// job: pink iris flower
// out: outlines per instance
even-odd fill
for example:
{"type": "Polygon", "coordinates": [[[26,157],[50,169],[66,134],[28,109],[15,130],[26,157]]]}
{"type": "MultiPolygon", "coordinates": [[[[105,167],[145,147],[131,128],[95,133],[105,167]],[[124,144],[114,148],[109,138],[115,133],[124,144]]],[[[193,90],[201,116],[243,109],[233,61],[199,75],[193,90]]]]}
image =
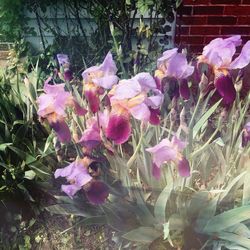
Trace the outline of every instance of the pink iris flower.
{"type": "Polygon", "coordinates": [[[116,75],[117,69],[117,68],[110,52],[108,52],[102,64],[98,66],[93,66],[85,70],[82,74],[82,75],[84,82],[84,88],[85,96],[89,104],[90,110],[94,113],[96,113],[99,109],[100,103],[99,96],[104,93],[105,88],[106,89],[111,89],[113,85],[117,83],[119,79],[116,75]]]}
{"type": "Polygon", "coordinates": [[[37,101],[38,103],[38,114],[42,119],[46,119],[50,125],[56,133],[59,140],[64,143],[71,141],[71,136],[70,131],[66,122],[65,123],[66,111],[65,113],[67,107],[74,107],[76,114],[81,115],[86,115],[86,110],[80,106],[73,96],[72,96],[70,92],[65,91],[65,84],[50,85],[49,82],[52,79],[50,78],[45,82],[44,89],[45,93],[39,96],[37,101]]]}
{"type": "Polygon", "coordinates": [[[139,73],[134,77],[128,80],[121,80],[117,86],[116,84],[110,92],[109,91],[111,106],[112,108],[106,132],[107,137],[112,140],[117,144],[121,144],[127,141],[131,134],[131,128],[129,120],[131,115],[136,119],[140,120],[144,122],[150,122],[153,124],[159,124],[159,108],[162,103],[163,99],[163,95],[157,88],[156,83],[153,77],[148,73],[139,73]]]}
{"type": "Polygon", "coordinates": [[[247,42],[243,47],[241,52],[239,56],[233,60],[233,57],[236,51],[236,47],[240,46],[242,42],[240,35],[236,35],[226,39],[218,38],[212,40],[209,44],[204,47],[202,55],[198,59],[200,60],[197,62],[205,63],[211,66],[214,74],[215,79],[214,84],[216,89],[220,95],[223,99],[224,104],[231,104],[235,100],[236,96],[236,91],[233,84],[232,78],[230,74],[230,70],[241,69],[248,65],[250,61],[250,41],[247,42]]]}
{"type": "Polygon", "coordinates": [[[157,62],[157,69],[155,72],[155,77],[157,81],[161,81],[165,78],[172,79],[170,78],[176,79],[179,83],[179,93],[183,98],[184,99],[188,99],[189,97],[189,88],[186,79],[193,74],[194,70],[193,66],[189,65],[187,59],[185,55],[181,53],[179,53],[177,48],[173,48],[175,49],[168,50],[163,53],[162,57],[159,58],[157,62]]]}
{"type": "Polygon", "coordinates": [[[62,177],[66,178],[66,179],[70,184],[61,186],[62,191],[66,193],[69,197],[73,198],[73,197],[79,190],[84,189],[87,197],[89,201],[93,204],[101,204],[105,201],[108,196],[109,192],[107,185],[101,181],[93,179],[88,172],[87,163],[84,159],[77,159],[69,165],[64,168],[57,169],[55,172],[55,178],[62,177]]]}
{"type": "Polygon", "coordinates": [[[188,160],[183,156],[182,152],[185,147],[186,147],[187,143],[182,141],[175,136],[174,136],[171,141],[168,139],[163,139],[160,143],[153,147],[145,149],[152,154],[152,159],[153,163],[152,170],[153,175],[156,179],[160,179],[161,168],[164,163],[173,162],[177,165],[178,171],[181,177],[189,177],[190,175],[190,168],[188,160]]]}
{"type": "Polygon", "coordinates": [[[81,138],[80,137],[79,143],[87,148],[91,150],[98,146],[102,141],[101,132],[102,129],[103,133],[106,133],[106,130],[108,122],[109,117],[108,110],[105,109],[103,112],[98,111],[98,117],[96,116],[91,118],[87,120],[87,127],[84,131],[81,138]],[[98,120],[99,118],[99,122],[98,120]]]}

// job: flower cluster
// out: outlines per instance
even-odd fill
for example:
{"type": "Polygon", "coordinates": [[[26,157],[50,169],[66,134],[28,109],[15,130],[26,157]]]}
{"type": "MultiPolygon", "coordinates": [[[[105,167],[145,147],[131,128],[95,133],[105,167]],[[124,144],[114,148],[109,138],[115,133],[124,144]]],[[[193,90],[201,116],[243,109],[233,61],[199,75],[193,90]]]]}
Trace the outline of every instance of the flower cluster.
{"type": "MultiPolygon", "coordinates": [[[[165,96],[174,100],[180,98],[185,101],[189,101],[193,87],[188,83],[191,78],[200,73],[200,91],[205,90],[206,94],[214,88],[223,100],[223,105],[227,107],[233,103],[236,97],[236,91],[233,82],[233,71],[241,69],[248,65],[250,61],[250,42],[245,43],[238,57],[233,59],[236,49],[242,42],[240,36],[233,36],[227,39],[217,38],[204,47],[203,52],[195,62],[189,62],[185,53],[176,48],[165,51],[157,61],[157,67],[153,76],[146,72],[141,72],[128,79],[121,79],[116,75],[118,70],[110,52],[106,56],[103,62],[99,65],[88,68],[82,72],[83,84],[83,97],[84,109],[78,102],[71,92],[67,91],[64,83],[54,85],[52,77],[44,83],[44,92],[38,99],[38,114],[43,121],[47,121],[56,134],[60,142],[65,143],[71,142],[71,134],[68,124],[70,120],[67,110],[72,107],[76,116],[84,116],[84,127],[78,140],[74,138],[74,142],[84,149],[83,153],[88,154],[90,161],[92,153],[100,146],[104,146],[110,152],[114,152],[117,145],[127,144],[136,129],[131,125],[139,122],[145,128],[162,124],[161,111],[168,109],[163,105],[165,96]],[[172,87],[174,84],[174,95],[165,95],[172,87]],[[207,71],[200,72],[201,65],[206,65],[207,71]],[[201,88],[205,81],[207,86],[201,88]]],[[[72,198],[78,190],[83,189],[90,202],[97,204],[104,202],[108,195],[108,188],[103,182],[91,176],[88,171],[89,161],[79,158],[63,169],[56,169],[55,178],[64,177],[70,184],[62,186],[62,190],[72,198]]],[[[180,176],[185,178],[190,176],[191,172],[188,155],[186,154],[187,138],[177,137],[175,133],[170,133],[167,139],[159,138],[160,144],[145,148],[147,153],[152,155],[152,174],[157,179],[161,179],[161,169],[164,164],[174,164],[180,176]]],[[[69,57],[60,53],[57,57],[60,65],[64,71],[64,78],[67,82],[72,80],[69,67],[69,57]]],[[[246,124],[242,134],[242,147],[246,146],[250,140],[249,124],[246,124]]],[[[185,133],[188,134],[188,128],[185,133]]]]}

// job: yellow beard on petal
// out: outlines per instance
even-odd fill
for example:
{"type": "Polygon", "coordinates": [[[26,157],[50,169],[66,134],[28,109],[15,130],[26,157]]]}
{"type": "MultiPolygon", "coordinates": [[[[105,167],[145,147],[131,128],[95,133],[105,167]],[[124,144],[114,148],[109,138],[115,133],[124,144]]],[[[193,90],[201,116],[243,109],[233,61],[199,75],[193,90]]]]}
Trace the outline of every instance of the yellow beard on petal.
{"type": "Polygon", "coordinates": [[[159,69],[155,70],[155,77],[159,77],[157,78],[162,79],[165,77],[165,74],[163,70],[159,69]]]}

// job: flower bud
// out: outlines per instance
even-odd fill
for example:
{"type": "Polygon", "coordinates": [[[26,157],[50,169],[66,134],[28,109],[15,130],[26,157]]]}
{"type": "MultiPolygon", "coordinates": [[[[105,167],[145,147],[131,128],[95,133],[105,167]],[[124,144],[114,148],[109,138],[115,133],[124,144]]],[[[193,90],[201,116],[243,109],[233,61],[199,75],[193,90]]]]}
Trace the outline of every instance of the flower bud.
{"type": "Polygon", "coordinates": [[[248,122],[244,127],[242,134],[242,147],[246,147],[250,141],[250,122],[248,122]]]}

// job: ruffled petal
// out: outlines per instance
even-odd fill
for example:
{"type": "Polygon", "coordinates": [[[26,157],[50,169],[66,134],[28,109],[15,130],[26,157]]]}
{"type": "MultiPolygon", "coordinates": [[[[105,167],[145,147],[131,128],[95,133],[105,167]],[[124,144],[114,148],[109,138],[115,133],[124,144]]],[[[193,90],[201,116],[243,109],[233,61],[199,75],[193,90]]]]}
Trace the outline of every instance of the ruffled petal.
{"type": "Polygon", "coordinates": [[[179,53],[177,54],[169,60],[169,61],[167,69],[166,76],[173,77],[179,79],[187,78],[189,76],[193,73],[195,67],[188,65],[186,57],[184,54],[179,53]]]}
{"type": "Polygon", "coordinates": [[[248,41],[243,47],[241,52],[239,56],[230,64],[230,69],[241,69],[248,65],[250,62],[250,41],[248,41]]]}
{"type": "Polygon", "coordinates": [[[134,79],[129,79],[131,80],[121,80],[114,90],[114,94],[112,98],[115,99],[121,100],[122,99],[127,99],[132,98],[139,94],[142,90],[140,85],[138,81],[134,79]]]}
{"type": "Polygon", "coordinates": [[[148,107],[145,103],[141,103],[141,104],[135,106],[129,109],[130,112],[133,117],[139,120],[144,121],[149,121],[150,115],[150,111],[148,107]]]}
{"type": "Polygon", "coordinates": [[[72,162],[71,164],[63,168],[60,168],[56,170],[54,176],[56,177],[54,178],[63,177],[69,176],[73,171],[74,166],[75,168],[75,162],[72,162]]]}
{"type": "Polygon", "coordinates": [[[117,84],[119,80],[119,78],[115,75],[108,75],[106,76],[94,79],[93,80],[93,81],[96,85],[101,87],[105,89],[111,89],[113,85],[117,84]]]}
{"type": "Polygon", "coordinates": [[[139,73],[132,78],[135,79],[138,81],[142,88],[142,90],[147,90],[145,91],[156,89],[157,87],[156,83],[154,79],[149,73],[144,72],[140,73],[139,73]]]}

